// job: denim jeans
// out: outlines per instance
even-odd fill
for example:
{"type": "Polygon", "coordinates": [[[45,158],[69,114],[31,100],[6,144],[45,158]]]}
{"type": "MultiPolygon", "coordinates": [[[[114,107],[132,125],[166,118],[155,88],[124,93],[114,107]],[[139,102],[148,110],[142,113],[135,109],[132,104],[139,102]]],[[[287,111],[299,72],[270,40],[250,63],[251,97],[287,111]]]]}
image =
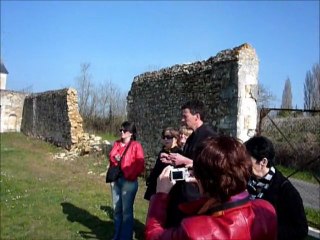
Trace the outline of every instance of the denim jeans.
{"type": "Polygon", "coordinates": [[[133,206],[135,198],[138,188],[138,181],[128,181],[121,177],[111,184],[112,197],[114,214],[114,235],[113,240],[132,240],[133,236],[133,226],[134,222],[133,213],[133,206]]]}

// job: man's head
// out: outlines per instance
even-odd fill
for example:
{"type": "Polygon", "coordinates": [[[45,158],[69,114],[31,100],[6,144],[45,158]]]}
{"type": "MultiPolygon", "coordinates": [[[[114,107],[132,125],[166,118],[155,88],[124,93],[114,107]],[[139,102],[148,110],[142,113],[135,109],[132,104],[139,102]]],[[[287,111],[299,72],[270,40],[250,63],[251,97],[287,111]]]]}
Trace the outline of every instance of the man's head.
{"type": "Polygon", "coordinates": [[[204,103],[198,100],[193,100],[186,103],[181,107],[182,113],[182,121],[185,125],[193,130],[195,130],[202,125],[205,117],[205,107],[204,103]]]}
{"type": "Polygon", "coordinates": [[[268,172],[270,167],[274,165],[274,161],[275,153],[274,147],[271,141],[267,138],[263,136],[254,136],[244,143],[248,152],[251,156],[252,161],[253,165],[253,174],[257,176],[258,177],[262,177],[268,172]]]}

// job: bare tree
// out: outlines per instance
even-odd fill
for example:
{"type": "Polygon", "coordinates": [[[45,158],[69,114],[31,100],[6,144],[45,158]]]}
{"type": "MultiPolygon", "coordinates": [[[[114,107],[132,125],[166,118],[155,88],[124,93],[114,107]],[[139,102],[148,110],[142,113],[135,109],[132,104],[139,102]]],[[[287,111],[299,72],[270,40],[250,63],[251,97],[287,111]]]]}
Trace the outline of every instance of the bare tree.
{"type": "Polygon", "coordinates": [[[313,87],[313,81],[311,71],[307,71],[304,86],[304,109],[312,109],[313,87]]]}
{"type": "Polygon", "coordinates": [[[313,68],[312,66],[312,71],[307,71],[304,86],[304,108],[306,109],[310,109],[319,110],[320,108],[320,65],[318,64],[314,64],[313,68]]]}
{"type": "Polygon", "coordinates": [[[100,89],[104,92],[100,94],[101,98],[100,101],[102,109],[100,111],[104,117],[105,117],[108,122],[110,132],[116,131],[116,130],[124,119],[125,119],[126,115],[126,94],[122,93],[116,85],[114,85],[110,80],[101,85],[100,89]]]}
{"type": "MultiPolygon", "coordinates": [[[[289,78],[289,76],[286,80],[285,85],[283,91],[282,97],[282,101],[281,108],[284,109],[292,109],[292,95],[291,86],[291,82],[289,78]]],[[[291,113],[291,111],[280,111],[278,114],[279,116],[286,117],[290,115],[291,113]]]]}
{"type": "Polygon", "coordinates": [[[312,69],[313,78],[315,83],[315,87],[314,96],[315,101],[314,108],[318,110],[320,110],[320,67],[319,63],[318,63],[314,65],[312,69]]]}
{"type": "Polygon", "coordinates": [[[86,130],[93,131],[100,131],[98,132],[109,130],[109,133],[114,133],[119,127],[121,123],[126,117],[126,94],[122,93],[117,86],[113,84],[111,80],[107,81],[102,84],[100,83],[97,88],[91,81],[91,74],[89,73],[90,63],[82,63],[81,66],[81,72],[80,76],[76,78],[77,82],[78,97],[79,109],[80,113],[83,118],[86,130]]]}
{"type": "Polygon", "coordinates": [[[270,106],[276,99],[275,95],[272,94],[264,85],[260,84],[258,84],[258,92],[257,107],[260,109],[264,107],[270,107],[270,106]]]}
{"type": "Polygon", "coordinates": [[[91,81],[91,74],[89,73],[90,63],[82,63],[81,66],[81,71],[80,75],[76,79],[76,86],[78,94],[78,102],[79,110],[80,114],[84,117],[89,117],[89,104],[93,85],[91,81]]]}
{"type": "Polygon", "coordinates": [[[288,109],[292,109],[292,95],[291,86],[291,82],[289,78],[289,76],[286,80],[282,96],[282,101],[281,108],[288,109]]]}

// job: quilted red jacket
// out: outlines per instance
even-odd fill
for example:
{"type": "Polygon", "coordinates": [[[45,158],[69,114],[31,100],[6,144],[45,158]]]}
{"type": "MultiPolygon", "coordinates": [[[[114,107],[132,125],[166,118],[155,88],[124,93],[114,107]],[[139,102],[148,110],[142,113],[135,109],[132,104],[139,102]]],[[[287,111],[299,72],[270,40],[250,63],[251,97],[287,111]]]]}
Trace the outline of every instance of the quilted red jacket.
{"type": "MultiPolygon", "coordinates": [[[[141,145],[138,141],[134,141],[132,140],[130,145],[124,156],[122,157],[121,164],[121,168],[125,179],[129,181],[135,181],[139,175],[143,172],[144,168],[144,153],[143,149],[141,145]]],[[[117,155],[122,155],[125,149],[125,148],[121,147],[121,143],[118,139],[114,144],[109,154],[109,158],[111,166],[119,164],[115,157],[117,155]]]]}
{"type": "MultiPolygon", "coordinates": [[[[250,200],[243,204],[222,211],[216,212],[210,215],[197,215],[190,217],[184,219],[178,228],[171,228],[167,229],[163,228],[166,217],[166,212],[165,210],[169,201],[168,194],[162,193],[156,193],[151,199],[146,223],[145,236],[146,240],[157,239],[169,240],[173,239],[178,240],[196,239],[207,240],[219,239],[228,240],[234,239],[253,240],[271,240],[276,239],[277,233],[277,223],[275,210],[271,204],[263,200],[250,200]]],[[[197,203],[189,203],[189,211],[196,206],[193,205],[204,206],[197,201],[197,203]]],[[[248,195],[245,191],[241,196],[248,195]]],[[[201,199],[203,203],[208,200],[201,199]]]]}

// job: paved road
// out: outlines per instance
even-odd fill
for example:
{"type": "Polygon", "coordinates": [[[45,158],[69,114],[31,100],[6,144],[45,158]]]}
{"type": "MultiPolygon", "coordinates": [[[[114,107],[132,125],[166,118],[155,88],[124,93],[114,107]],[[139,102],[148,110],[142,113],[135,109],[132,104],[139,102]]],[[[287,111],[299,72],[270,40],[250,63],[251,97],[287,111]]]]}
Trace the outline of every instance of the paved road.
{"type": "MultiPolygon", "coordinates": [[[[303,200],[303,203],[305,207],[309,207],[315,209],[320,209],[320,185],[318,184],[313,184],[299,180],[293,178],[289,178],[289,179],[299,192],[303,200]]],[[[308,235],[314,237],[311,239],[320,239],[320,231],[317,229],[309,227],[308,235]]]]}
{"type": "Polygon", "coordinates": [[[289,179],[299,192],[303,200],[304,206],[320,210],[320,185],[318,184],[313,184],[309,183],[299,180],[293,178],[289,178],[289,179]]]}

